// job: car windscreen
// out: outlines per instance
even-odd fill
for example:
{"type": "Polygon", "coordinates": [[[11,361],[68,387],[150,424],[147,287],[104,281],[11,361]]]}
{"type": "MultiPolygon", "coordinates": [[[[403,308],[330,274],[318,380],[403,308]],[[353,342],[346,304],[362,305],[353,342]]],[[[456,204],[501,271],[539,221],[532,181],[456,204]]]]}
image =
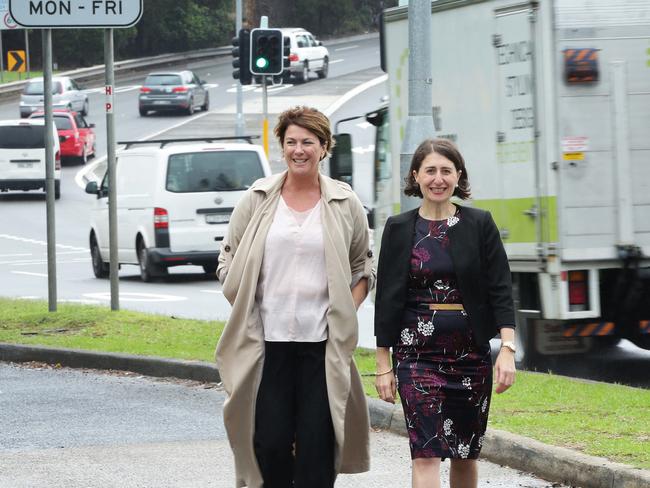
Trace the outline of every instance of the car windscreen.
{"type": "Polygon", "coordinates": [[[163,74],[159,75],[150,75],[145,79],[144,86],[161,85],[182,85],[182,78],[178,75],[166,75],[163,74]]]}
{"type": "MultiPolygon", "coordinates": [[[[44,95],[44,87],[42,81],[32,81],[26,85],[24,90],[24,94],[29,95],[44,95]]],[[[57,94],[62,93],[62,86],[60,82],[52,82],[52,94],[57,94]]]]}
{"type": "MultiPolygon", "coordinates": [[[[54,116],[53,119],[57,130],[73,130],[72,124],[68,116],[54,116]]],[[[42,115],[35,116],[30,117],[32,118],[44,119],[44,116],[42,115]]]]}
{"type": "Polygon", "coordinates": [[[0,148],[5,149],[32,149],[45,147],[44,132],[44,126],[30,125],[22,125],[20,126],[0,126],[0,148]]]}
{"type": "Polygon", "coordinates": [[[229,191],[244,190],[250,187],[254,181],[264,176],[263,170],[258,154],[254,151],[205,151],[207,152],[177,154],[170,156],[167,174],[166,189],[171,192],[183,193],[192,192],[221,191],[229,191]]]}

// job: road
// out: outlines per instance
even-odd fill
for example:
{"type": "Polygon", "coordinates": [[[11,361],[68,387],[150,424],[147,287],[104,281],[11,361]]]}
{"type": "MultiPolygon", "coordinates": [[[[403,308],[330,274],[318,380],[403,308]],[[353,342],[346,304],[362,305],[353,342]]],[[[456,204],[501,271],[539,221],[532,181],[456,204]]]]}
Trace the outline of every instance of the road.
{"type": "MultiPolygon", "coordinates": [[[[275,114],[292,105],[305,103],[329,112],[333,122],[376,109],[387,90],[379,68],[379,51],[376,37],[349,40],[329,46],[332,56],[329,79],[311,81],[306,84],[274,87],[269,90],[269,114],[275,114]],[[352,93],[357,95],[340,104],[342,96],[352,93]]],[[[143,77],[118,80],[116,92],[116,130],[118,140],[164,137],[195,137],[199,135],[233,135],[235,120],[235,86],[231,77],[232,69],[229,58],[218,58],[214,62],[189,65],[210,85],[211,111],[190,116],[164,114],[140,118],[137,109],[137,93],[143,77]]],[[[0,296],[47,299],[47,280],[45,206],[42,194],[33,193],[0,194],[0,296]]],[[[87,243],[93,196],[83,193],[81,174],[88,169],[70,164],[63,168],[62,197],[56,204],[57,275],[59,301],[106,304],[110,301],[108,281],[93,278],[87,243]]],[[[120,303],[123,308],[163,314],[204,319],[227,319],[230,309],[220,290],[219,283],[195,267],[175,267],[166,282],[142,283],[136,266],[123,266],[120,272],[120,303]]],[[[552,370],[558,374],[650,387],[650,377],[644,373],[650,366],[650,353],[624,340],[619,346],[578,357],[560,357],[552,365],[552,370]]],[[[372,164],[373,132],[363,120],[342,123],[339,130],[352,132],[356,162],[354,180],[355,188],[364,203],[373,200],[367,178],[372,164]]],[[[98,137],[98,160],[102,161],[105,151],[105,118],[102,110],[104,98],[99,87],[88,87],[91,105],[89,121],[96,124],[98,137]]],[[[244,87],[247,134],[259,134],[261,125],[261,88],[254,86],[244,87]]],[[[373,347],[373,306],[369,299],[360,310],[360,346],[373,347]]],[[[15,118],[18,114],[16,101],[0,103],[0,118],[15,118]]],[[[271,137],[270,158],[274,173],[283,169],[277,145],[271,137]]]]}
{"type": "MultiPolygon", "coordinates": [[[[224,394],[220,389],[193,382],[163,380],[126,374],[114,374],[36,366],[27,367],[0,363],[0,409],[3,413],[0,419],[0,488],[112,488],[116,487],[231,488],[234,484],[234,470],[221,416],[224,394]]],[[[335,486],[341,488],[363,487],[409,486],[410,459],[407,438],[384,432],[371,432],[372,470],[367,473],[356,475],[340,475],[335,486]]],[[[528,488],[563,487],[511,469],[480,461],[481,487],[500,488],[528,488]]],[[[445,478],[449,463],[442,465],[445,478]]]]}

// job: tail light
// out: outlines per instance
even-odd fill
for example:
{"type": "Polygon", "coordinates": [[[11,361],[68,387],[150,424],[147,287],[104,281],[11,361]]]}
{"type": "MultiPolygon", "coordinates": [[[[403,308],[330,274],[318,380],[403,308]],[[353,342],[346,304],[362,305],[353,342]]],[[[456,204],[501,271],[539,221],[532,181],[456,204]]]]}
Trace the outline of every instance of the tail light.
{"type": "Polygon", "coordinates": [[[55,154],[55,168],[56,170],[60,170],[61,168],[61,160],[60,153],[58,150],[55,154]]]}
{"type": "Polygon", "coordinates": [[[289,56],[289,61],[291,62],[295,62],[299,61],[299,56],[295,53],[291,53],[289,56]]]}
{"type": "Polygon", "coordinates": [[[140,88],[140,93],[150,93],[151,91],[151,89],[147,87],[144,87],[144,86],[140,88]]]}
{"type": "Polygon", "coordinates": [[[588,271],[568,271],[568,284],[569,306],[569,311],[576,311],[587,310],[589,301],[588,290],[588,271]]]}
{"type": "Polygon", "coordinates": [[[167,210],[163,208],[155,207],[154,210],[154,229],[168,229],[169,225],[169,218],[167,210]]]}
{"type": "Polygon", "coordinates": [[[186,87],[176,87],[172,89],[172,93],[184,93],[188,92],[188,88],[186,87]]]}

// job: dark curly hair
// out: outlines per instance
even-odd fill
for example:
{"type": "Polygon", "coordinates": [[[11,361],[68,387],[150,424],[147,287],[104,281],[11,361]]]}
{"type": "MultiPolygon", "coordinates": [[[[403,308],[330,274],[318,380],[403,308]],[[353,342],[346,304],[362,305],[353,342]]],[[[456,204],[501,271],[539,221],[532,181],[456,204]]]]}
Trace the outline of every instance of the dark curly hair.
{"type": "Polygon", "coordinates": [[[468,199],[471,195],[467,169],[463,158],[455,144],[447,139],[438,138],[434,139],[427,139],[422,142],[415,151],[412,160],[408,174],[404,179],[406,184],[404,189],[404,193],[409,196],[415,196],[423,198],[420,188],[414,177],[413,173],[418,172],[424,159],[431,153],[436,153],[444,157],[453,163],[456,169],[460,174],[458,185],[455,189],[453,195],[463,200],[468,199]]]}
{"type": "Polygon", "coordinates": [[[334,145],[329,118],[317,109],[305,106],[297,106],[286,110],[279,115],[277,124],[273,130],[280,143],[280,146],[283,146],[285,134],[287,129],[290,125],[295,125],[303,128],[311,132],[318,138],[320,143],[325,148],[325,154],[322,159],[329,156],[334,145]]]}

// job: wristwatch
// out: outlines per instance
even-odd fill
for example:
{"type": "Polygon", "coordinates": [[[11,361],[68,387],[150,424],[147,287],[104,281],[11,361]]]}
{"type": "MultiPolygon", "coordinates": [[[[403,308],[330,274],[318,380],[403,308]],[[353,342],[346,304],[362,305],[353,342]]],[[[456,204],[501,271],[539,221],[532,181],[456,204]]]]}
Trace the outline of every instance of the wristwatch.
{"type": "Polygon", "coordinates": [[[512,341],[502,341],[501,346],[501,348],[505,348],[509,349],[512,353],[516,353],[516,346],[514,342],[512,341]]]}

